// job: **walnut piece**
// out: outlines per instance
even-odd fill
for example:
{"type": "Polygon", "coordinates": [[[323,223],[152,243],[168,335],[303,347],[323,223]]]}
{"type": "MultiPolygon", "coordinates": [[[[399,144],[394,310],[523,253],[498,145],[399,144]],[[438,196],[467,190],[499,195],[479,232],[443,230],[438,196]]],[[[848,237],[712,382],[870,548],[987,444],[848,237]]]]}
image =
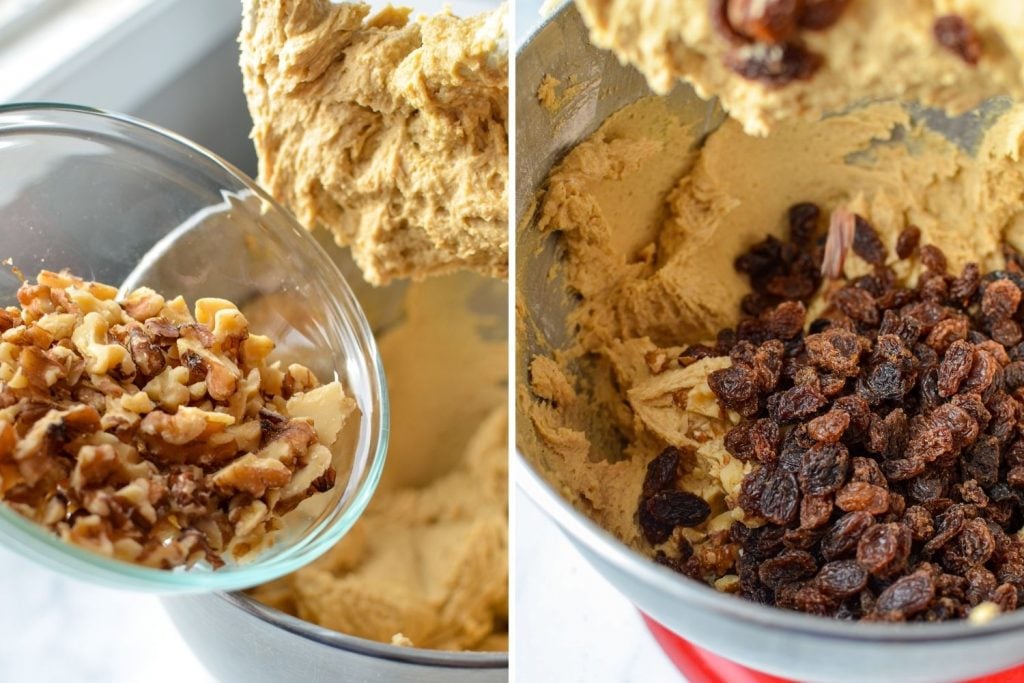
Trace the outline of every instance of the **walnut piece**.
{"type": "Polygon", "coordinates": [[[331,449],[356,406],[338,381],[322,385],[307,367],[267,362],[275,347],[272,339],[250,333],[245,315],[227,299],[198,299],[193,313],[181,297],[169,299],[148,288],[139,288],[119,302],[116,288],[61,272],[44,271],[17,291],[19,307],[0,308],[0,499],[65,540],[110,557],[164,569],[204,562],[217,569],[228,559],[242,560],[271,543],[283,516],[303,501],[333,488],[336,476],[331,449]]]}

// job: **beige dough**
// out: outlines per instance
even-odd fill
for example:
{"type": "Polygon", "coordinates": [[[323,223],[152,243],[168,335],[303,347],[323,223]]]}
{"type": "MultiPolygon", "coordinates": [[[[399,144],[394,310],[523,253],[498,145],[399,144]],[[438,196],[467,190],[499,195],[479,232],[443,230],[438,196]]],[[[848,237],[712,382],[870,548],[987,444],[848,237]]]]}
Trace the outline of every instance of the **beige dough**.
{"type": "Polygon", "coordinates": [[[593,44],[613,50],[621,60],[639,67],[656,93],[667,93],[679,78],[689,81],[702,97],[718,96],[726,110],[752,134],[761,134],[794,117],[815,121],[824,113],[842,111],[855,102],[888,99],[923,102],[961,113],[996,95],[1024,96],[1024,6],[1016,0],[852,0],[836,24],[826,30],[801,34],[807,46],[824,57],[824,64],[810,80],[792,82],[776,90],[741,78],[722,63],[730,44],[711,26],[707,0],[575,0],[590,30],[593,44]],[[960,14],[977,30],[982,42],[982,58],[975,68],[937,44],[931,30],[936,17],[951,13],[960,14]]]}
{"type": "Polygon", "coordinates": [[[409,21],[409,10],[389,7],[369,18],[370,6],[358,3],[332,4],[326,0],[245,0],[241,36],[241,65],[259,162],[259,181],[273,196],[290,208],[307,228],[322,226],[332,231],[339,245],[349,245],[367,280],[378,285],[397,277],[419,278],[466,268],[495,278],[508,276],[507,192],[508,160],[507,122],[508,64],[504,39],[505,8],[464,20],[445,13],[418,21],[409,21]]]}
{"type": "MultiPolygon", "coordinates": [[[[701,530],[676,530],[694,542],[744,516],[733,505],[745,468],[724,450],[723,435],[739,416],[722,413],[707,386],[707,374],[729,363],[727,358],[709,358],[684,368],[674,360],[686,344],[712,341],[716,332],[738,322],[740,300],[750,285],[733,267],[734,258],[769,233],[783,237],[787,207],[801,201],[814,201],[826,212],[845,206],[868,218],[889,250],[891,266],[906,282],[915,280],[919,266],[914,259],[898,263],[893,249],[898,235],[909,223],[921,227],[922,243],[940,245],[957,274],[967,261],[979,261],[984,271],[1004,266],[1000,244],[1024,245],[1024,105],[990,111],[985,134],[961,147],[918,122],[899,104],[877,104],[815,122],[782,123],[766,138],[748,136],[737,122],[728,120],[697,151],[689,128],[657,97],[625,107],[577,147],[550,174],[536,229],[560,233],[568,251],[563,265],[569,286],[582,297],[567,323],[576,333],[574,346],[533,360],[517,394],[533,428],[519,444],[579,508],[631,545],[649,553],[654,551],[638,536],[634,517],[646,463],[669,444],[687,452],[686,488],[707,498],[715,514],[701,530]],[[612,424],[616,439],[601,435],[596,423],[612,424]]],[[[868,273],[868,265],[852,254],[844,266],[848,277],[868,273]]],[[[820,292],[808,318],[823,305],[820,292]]]]}
{"type": "Polygon", "coordinates": [[[394,644],[446,650],[504,650],[508,647],[507,344],[494,325],[504,326],[504,318],[472,312],[480,278],[461,273],[412,285],[406,297],[406,320],[379,340],[391,398],[392,432],[384,478],[369,507],[352,531],[323,558],[291,575],[253,591],[258,599],[302,618],[348,634],[394,644]]]}

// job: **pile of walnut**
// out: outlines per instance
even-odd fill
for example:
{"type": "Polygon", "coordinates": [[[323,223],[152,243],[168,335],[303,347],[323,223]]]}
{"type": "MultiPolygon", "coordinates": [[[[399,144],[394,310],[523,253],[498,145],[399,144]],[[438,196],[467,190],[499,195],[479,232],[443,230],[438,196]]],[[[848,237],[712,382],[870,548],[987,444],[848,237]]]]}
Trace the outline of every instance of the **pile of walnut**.
{"type": "MultiPolygon", "coordinates": [[[[713,536],[715,566],[711,566],[682,539],[675,555],[660,551],[655,559],[695,578],[714,581],[731,574],[730,589],[760,603],[843,619],[937,621],[966,617],[981,619],[1024,605],[1024,335],[1024,275],[1019,254],[1006,248],[1007,269],[984,274],[971,262],[957,275],[948,274],[945,256],[933,245],[919,246],[920,231],[910,225],[894,244],[898,259],[917,258],[922,270],[915,287],[903,286],[887,263],[887,248],[866,220],[842,209],[833,212],[827,240],[816,237],[819,210],[804,203],[790,209],[790,242],[769,238],[738,259],[736,267],[750,277],[755,292],[742,301],[746,316],[734,330],[722,330],[714,347],[692,346],[683,353],[682,363],[709,356],[729,356],[730,366],[710,373],[707,381],[722,408],[743,417],[723,439],[728,453],[753,467],[743,480],[737,502],[749,521],[713,536]],[[833,280],[819,289],[822,273],[838,277],[849,249],[874,268],[872,273],[852,280],[833,280]],[[823,295],[827,304],[820,317],[808,321],[805,304],[823,295]]],[[[682,453],[670,447],[649,464],[637,520],[647,540],[656,545],[669,541],[675,528],[702,525],[711,512],[705,501],[677,487],[682,453]]]]}
{"type": "Polygon", "coordinates": [[[333,488],[335,476],[330,448],[355,405],[336,381],[322,386],[306,367],[265,362],[274,345],[270,339],[249,333],[247,321],[234,304],[222,299],[198,299],[193,318],[182,298],[167,300],[149,288],[140,288],[119,303],[116,288],[61,273],[43,271],[35,284],[24,283],[17,294],[21,308],[0,309],[0,499],[24,516],[56,532],[64,540],[110,557],[158,568],[189,567],[202,560],[214,568],[224,565],[224,557],[240,559],[270,543],[283,515],[310,496],[333,488]]]}

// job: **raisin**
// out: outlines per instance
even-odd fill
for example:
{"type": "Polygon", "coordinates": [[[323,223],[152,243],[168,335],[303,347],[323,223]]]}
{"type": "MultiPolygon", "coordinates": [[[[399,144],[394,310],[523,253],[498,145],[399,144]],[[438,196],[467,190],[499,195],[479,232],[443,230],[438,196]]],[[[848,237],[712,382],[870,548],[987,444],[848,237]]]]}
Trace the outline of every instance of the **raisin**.
{"type": "Polygon", "coordinates": [[[909,557],[912,540],[910,529],[900,523],[888,523],[872,526],[861,535],[857,547],[857,562],[872,574],[884,578],[892,575],[904,568],[909,557]]]}
{"type": "Polygon", "coordinates": [[[833,524],[821,541],[821,551],[824,558],[828,560],[836,560],[852,554],[856,549],[861,536],[866,530],[874,524],[874,519],[870,513],[864,512],[852,512],[843,516],[833,524]]]}
{"type": "Polygon", "coordinates": [[[836,495],[836,506],[846,512],[864,511],[874,515],[880,515],[888,511],[890,503],[889,491],[885,488],[864,482],[857,481],[848,483],[840,489],[836,495]]]}
{"type": "Polygon", "coordinates": [[[966,392],[971,392],[983,395],[992,385],[1000,368],[996,359],[988,352],[975,347],[973,350],[971,368],[959,390],[966,392]]]}
{"type": "Polygon", "coordinates": [[[647,542],[652,545],[657,545],[663,543],[668,540],[673,531],[674,527],[659,521],[650,512],[646,504],[641,503],[638,510],[638,524],[647,542]]]}
{"type": "Polygon", "coordinates": [[[949,14],[937,18],[933,25],[933,34],[939,45],[957,56],[968,65],[974,66],[978,64],[982,53],[982,44],[980,38],[976,32],[961,16],[954,14],[949,14]]]}
{"type": "Polygon", "coordinates": [[[843,12],[849,4],[849,0],[804,0],[799,20],[799,27],[811,30],[825,30],[837,22],[843,12]]]}
{"type": "Polygon", "coordinates": [[[724,38],[732,44],[737,45],[746,42],[746,38],[737,32],[732,26],[728,17],[728,10],[729,0],[711,0],[709,10],[711,23],[715,30],[724,38]]]}
{"type": "Polygon", "coordinates": [[[846,479],[849,467],[849,455],[846,447],[840,443],[824,444],[820,443],[814,445],[804,453],[799,476],[800,488],[805,495],[820,496],[835,492],[841,487],[846,479]]]}
{"type": "Polygon", "coordinates": [[[1016,587],[1008,583],[1000,584],[992,593],[991,601],[997,605],[1002,612],[1009,612],[1017,609],[1019,598],[1019,593],[1016,587]]]}
{"type": "Polygon", "coordinates": [[[908,423],[905,413],[901,408],[895,408],[884,419],[872,414],[869,423],[866,446],[870,452],[890,457],[895,457],[904,451],[909,436],[908,423]]]}
{"type": "Polygon", "coordinates": [[[832,328],[822,333],[808,336],[805,341],[809,361],[816,366],[825,370],[847,377],[857,376],[860,369],[860,358],[864,348],[859,337],[855,334],[846,330],[832,328]]]}
{"type": "Polygon", "coordinates": [[[757,410],[758,398],[755,372],[745,367],[739,366],[733,366],[709,373],[708,384],[718,400],[724,407],[738,412],[742,415],[748,416],[754,414],[757,410]]]}
{"type": "MultiPolygon", "coordinates": [[[[806,315],[806,309],[803,303],[799,301],[786,301],[771,309],[767,310],[760,316],[768,333],[780,340],[790,340],[802,333],[804,327],[806,315]]],[[[776,339],[771,341],[778,343],[776,339]]]]}
{"type": "Polygon", "coordinates": [[[944,253],[937,247],[933,245],[926,245],[920,248],[920,256],[921,262],[928,271],[939,274],[945,274],[948,268],[948,264],[944,253]]]}
{"type": "Polygon", "coordinates": [[[1008,346],[1012,346],[1020,342],[1023,336],[1020,324],[1016,320],[1004,319],[993,322],[990,328],[990,332],[992,339],[1004,347],[1008,346]]]}
{"type": "Polygon", "coordinates": [[[760,581],[769,587],[776,588],[781,584],[812,576],[817,570],[817,566],[812,556],[805,551],[797,550],[786,550],[777,556],[762,562],[758,570],[760,581]]]}
{"type": "Polygon", "coordinates": [[[815,529],[827,524],[831,516],[834,506],[832,497],[827,495],[823,496],[806,495],[801,499],[800,513],[800,528],[815,529]]]}
{"type": "Polygon", "coordinates": [[[861,215],[855,215],[855,228],[852,246],[853,252],[870,264],[878,266],[883,265],[886,257],[886,250],[881,240],[872,226],[861,215]]]}
{"type": "Polygon", "coordinates": [[[956,340],[951,343],[939,367],[938,382],[938,389],[941,396],[946,397],[952,396],[958,392],[962,383],[970,374],[974,357],[974,346],[967,342],[962,340],[956,340]]]}
{"type": "Polygon", "coordinates": [[[828,402],[817,388],[804,386],[797,386],[793,388],[771,395],[767,402],[767,409],[772,418],[780,422],[789,422],[808,417],[816,412],[828,402]]]}
{"type": "Polygon", "coordinates": [[[851,460],[851,471],[850,480],[856,482],[863,482],[884,488],[888,488],[888,483],[877,461],[866,457],[853,457],[851,460]]]}
{"type": "Polygon", "coordinates": [[[989,502],[988,496],[976,480],[970,479],[956,487],[962,501],[969,504],[975,505],[980,508],[984,508],[988,506],[989,502]]]}
{"type": "Polygon", "coordinates": [[[971,606],[976,605],[983,601],[988,600],[997,587],[997,581],[995,575],[984,567],[976,566],[967,570],[964,575],[968,582],[968,587],[966,593],[966,597],[971,606]]]}
{"type": "Polygon", "coordinates": [[[798,44],[786,43],[779,45],[770,45],[756,44],[732,48],[725,56],[725,65],[744,79],[758,82],[770,88],[782,87],[796,80],[809,80],[822,65],[822,58],[817,54],[798,44]]]}
{"type": "Polygon", "coordinates": [[[1024,386],[1024,361],[1016,360],[1003,367],[1004,375],[1004,387],[1006,391],[1012,393],[1024,386]]]}
{"type": "Polygon", "coordinates": [[[927,555],[936,552],[959,534],[963,528],[966,520],[964,508],[954,505],[941,514],[937,521],[937,528],[935,536],[926,543],[922,550],[927,555]]]}
{"type": "Polygon", "coordinates": [[[965,265],[961,275],[954,279],[950,286],[950,297],[962,305],[966,304],[975,294],[978,290],[981,280],[979,267],[977,263],[971,262],[965,265]]]}
{"type": "Polygon", "coordinates": [[[820,442],[827,443],[834,443],[840,440],[850,423],[850,415],[842,410],[833,409],[823,415],[809,421],[806,426],[807,432],[810,437],[820,442]]]}
{"type": "Polygon", "coordinates": [[[876,304],[870,293],[860,288],[847,286],[837,291],[833,296],[833,302],[840,311],[854,320],[869,325],[877,325],[879,321],[879,312],[876,304]]]}
{"type": "Polygon", "coordinates": [[[784,351],[784,345],[778,340],[769,340],[755,350],[752,359],[752,364],[758,389],[761,393],[774,391],[781,375],[784,351]]]}
{"type": "Polygon", "coordinates": [[[879,335],[897,335],[906,345],[912,345],[916,343],[920,337],[922,328],[920,322],[913,317],[901,316],[892,310],[885,310],[882,319],[879,329],[879,335]]]}
{"type": "Polygon", "coordinates": [[[946,353],[950,346],[958,340],[966,340],[969,332],[969,321],[963,317],[952,317],[938,322],[926,338],[925,343],[937,353],[946,353]]]}
{"type": "Polygon", "coordinates": [[[869,575],[855,560],[840,560],[827,563],[819,571],[812,582],[814,586],[830,597],[838,599],[844,599],[857,594],[866,587],[869,575]]]}
{"type": "Polygon", "coordinates": [[[911,531],[913,541],[918,542],[923,542],[929,539],[934,533],[934,521],[932,515],[922,506],[914,505],[905,509],[903,516],[903,522],[911,531]]]}
{"type": "Polygon", "coordinates": [[[874,608],[874,613],[880,618],[887,620],[904,620],[927,609],[935,597],[935,583],[933,577],[925,572],[916,572],[899,579],[886,588],[879,596],[874,608]]]}
{"type": "Polygon", "coordinates": [[[988,527],[982,519],[976,519],[965,520],[962,530],[956,538],[955,543],[947,544],[943,557],[943,564],[948,570],[958,574],[962,574],[972,567],[982,565],[990,559],[995,549],[995,541],[988,527]]]}
{"type": "Polygon", "coordinates": [[[986,487],[993,486],[998,480],[1001,461],[1001,450],[998,440],[989,434],[980,437],[972,447],[964,456],[961,462],[962,476],[966,479],[976,480],[980,485],[986,487]]]}
{"type": "Polygon", "coordinates": [[[689,492],[672,490],[670,491],[660,491],[651,496],[644,505],[653,518],[660,523],[674,527],[680,526],[691,527],[701,524],[710,516],[711,510],[709,504],[702,498],[689,492]]]}
{"type": "Polygon", "coordinates": [[[1009,319],[1015,314],[1020,303],[1022,295],[1020,289],[1011,279],[1002,279],[989,283],[983,292],[981,307],[982,312],[987,319],[995,321],[1009,319]]]}
{"type": "Polygon", "coordinates": [[[918,227],[911,225],[904,229],[898,236],[896,246],[896,254],[901,259],[907,259],[917,248],[920,241],[921,232],[918,227]]]}
{"type": "Polygon", "coordinates": [[[679,450],[673,447],[668,447],[648,463],[645,478],[643,484],[642,497],[648,498],[656,493],[672,487],[675,481],[681,454],[679,450]]]}
{"type": "Polygon", "coordinates": [[[794,519],[797,513],[799,501],[799,489],[795,475],[781,470],[776,470],[769,479],[765,490],[761,497],[760,508],[760,514],[769,521],[781,525],[786,525],[794,519]]]}
{"type": "Polygon", "coordinates": [[[788,211],[789,233],[789,238],[792,243],[799,246],[805,246],[810,244],[817,232],[821,213],[819,207],[812,203],[806,202],[792,205],[788,211]]]}

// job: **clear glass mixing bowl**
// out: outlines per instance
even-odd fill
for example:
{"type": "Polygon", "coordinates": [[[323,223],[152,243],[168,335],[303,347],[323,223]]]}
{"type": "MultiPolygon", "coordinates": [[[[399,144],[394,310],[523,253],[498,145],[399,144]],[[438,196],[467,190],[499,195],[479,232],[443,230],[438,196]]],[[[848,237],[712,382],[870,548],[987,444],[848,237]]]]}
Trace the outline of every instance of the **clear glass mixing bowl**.
{"type": "MultiPolygon", "coordinates": [[[[80,276],[120,286],[123,293],[143,284],[169,296],[227,298],[245,309],[258,303],[259,315],[252,329],[277,341],[274,358],[308,365],[322,381],[340,380],[359,405],[359,418],[346,427],[333,456],[338,481],[332,491],[312,498],[287,515],[273,546],[245,563],[231,563],[217,570],[202,565],[186,570],[159,570],[130,564],[73,547],[0,503],[0,542],[56,570],[108,585],[159,592],[197,592],[238,589],[269,581],[303,566],[330,548],[348,531],[369,503],[383,468],[388,432],[388,406],[385,381],[374,338],[360,307],[336,265],[298,223],[239,170],[204,149],[172,133],[129,117],[68,105],[26,104],[0,107],[0,261],[8,258],[30,278],[41,269],[70,269],[80,276]]],[[[0,268],[0,306],[13,305],[20,281],[9,268],[0,268]]]]}

